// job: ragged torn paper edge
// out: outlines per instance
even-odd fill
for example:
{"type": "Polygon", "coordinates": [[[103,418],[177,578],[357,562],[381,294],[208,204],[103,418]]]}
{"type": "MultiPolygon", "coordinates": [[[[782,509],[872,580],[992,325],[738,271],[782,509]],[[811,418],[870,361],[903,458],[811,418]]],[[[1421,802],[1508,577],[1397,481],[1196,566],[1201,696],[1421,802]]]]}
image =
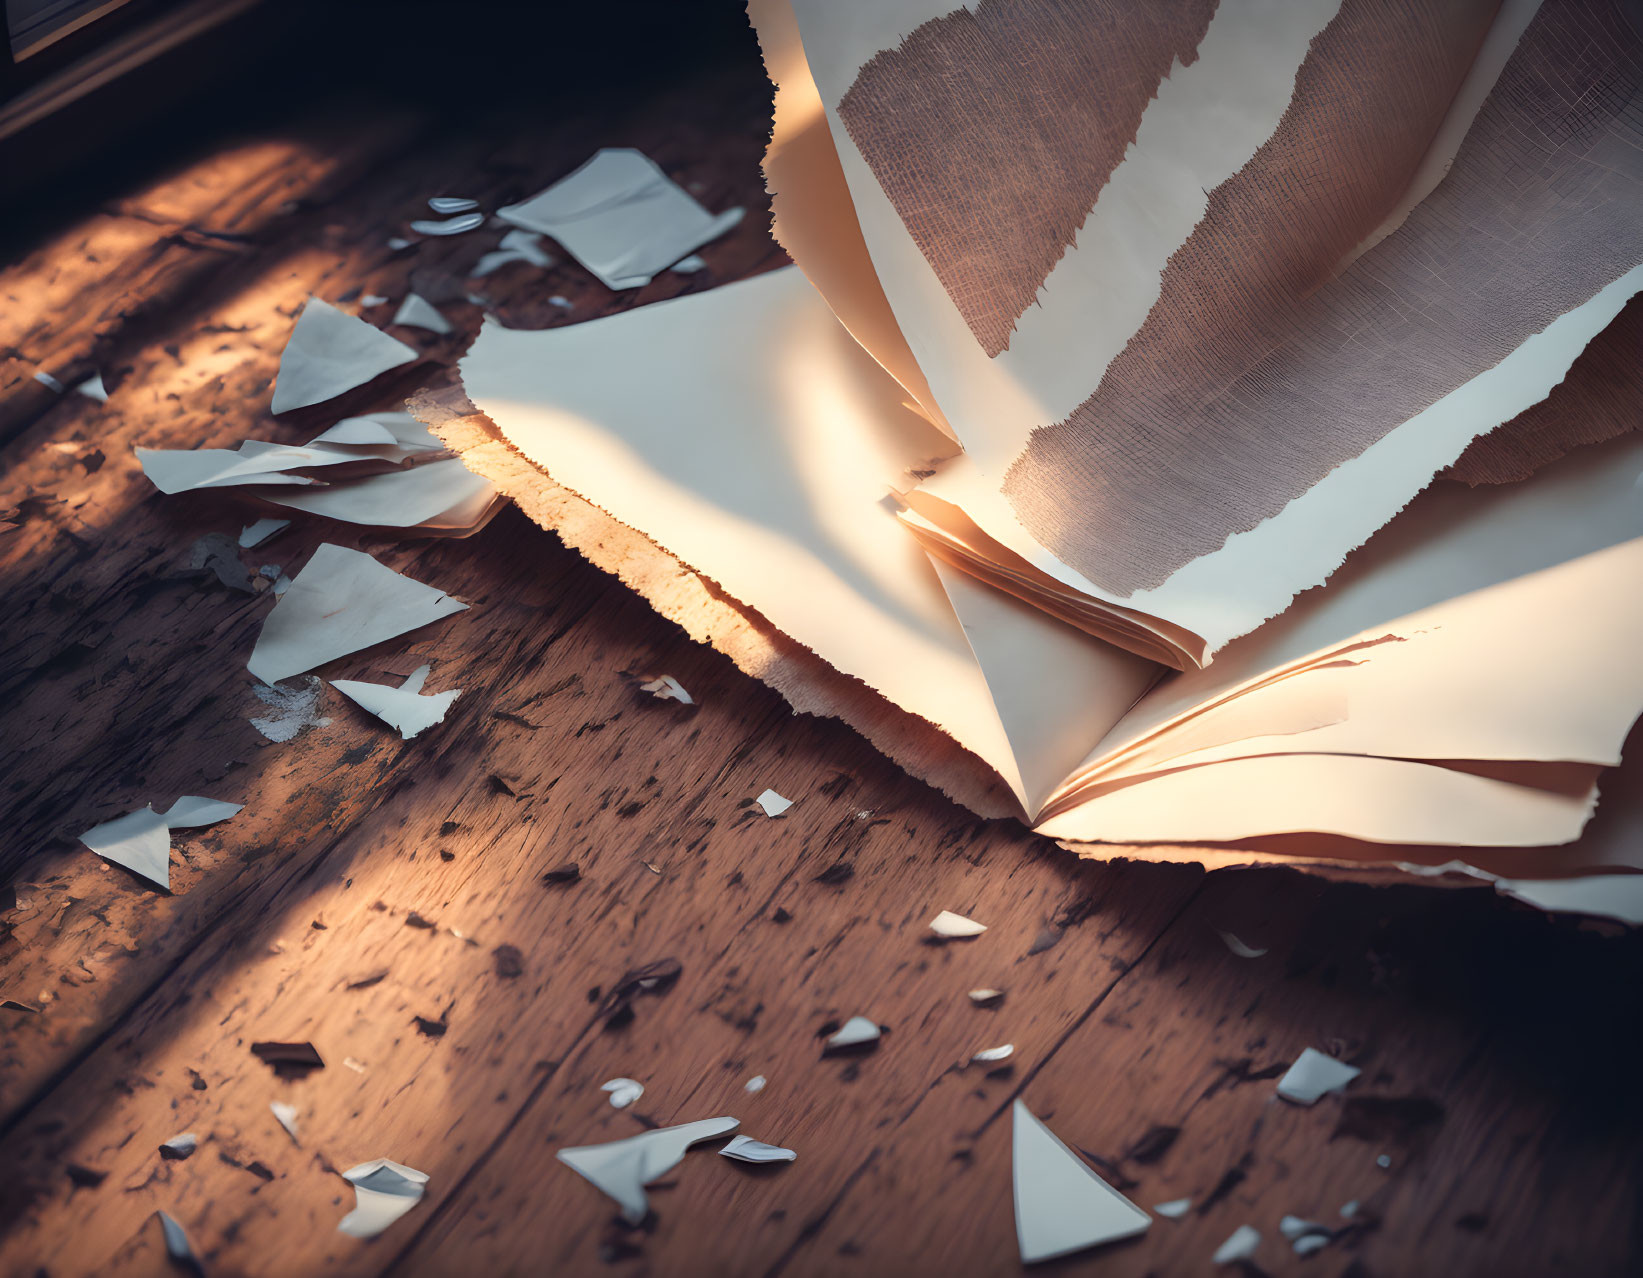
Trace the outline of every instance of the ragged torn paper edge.
{"type": "Polygon", "coordinates": [[[1016,801],[994,771],[928,723],[893,705],[860,681],[838,672],[816,655],[776,629],[757,612],[738,604],[640,533],[558,485],[507,442],[488,417],[476,410],[459,386],[423,390],[408,400],[408,408],[476,473],[489,480],[539,526],[553,530],[564,543],[638,593],[661,615],[681,626],[694,641],[707,643],[731,659],[742,671],[775,689],[798,712],[840,719],[905,770],[984,818],[1019,817],[1016,801]]]}

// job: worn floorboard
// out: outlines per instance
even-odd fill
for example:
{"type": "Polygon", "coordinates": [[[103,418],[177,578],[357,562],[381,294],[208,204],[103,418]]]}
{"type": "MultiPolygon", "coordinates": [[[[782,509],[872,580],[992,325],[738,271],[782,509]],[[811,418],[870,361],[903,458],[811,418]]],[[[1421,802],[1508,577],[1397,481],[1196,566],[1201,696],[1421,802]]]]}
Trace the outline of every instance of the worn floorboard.
{"type": "Polygon", "coordinates": [[[511,510],[468,541],[408,540],[305,519],[242,560],[294,570],[325,539],[359,547],[473,605],[454,619],[324,667],[326,677],[373,677],[429,660],[433,687],[464,689],[445,723],[407,744],[327,689],[321,726],[274,745],[249,724],[263,709],[243,664],[271,601],[189,568],[193,542],[263,514],[234,492],[160,497],[142,477],[131,449],[302,440],[347,412],[392,406],[457,355],[487,309],[514,325],[563,323],[731,280],[778,263],[758,171],[769,102],[750,41],[663,84],[608,84],[543,114],[464,126],[342,98],[195,152],[156,150],[153,172],[20,250],[0,277],[0,525],[0,848],[11,897],[0,900],[0,1012],[0,1273],[149,1274],[165,1265],[154,1210],[177,1217],[214,1274],[988,1274],[1013,1271],[1008,1112],[1018,1096],[1142,1205],[1191,1196],[1195,1209],[1134,1242],[1047,1268],[1128,1275],[1210,1272],[1210,1253],[1240,1223],[1261,1229],[1260,1270],[1347,1276],[1638,1272],[1641,1113],[1629,1067],[1638,1055],[1643,946],[1472,892],[1332,885],[1284,871],[1205,876],[1193,867],[1084,863],[1006,823],[982,823],[903,775],[842,725],[802,718],[511,510]],[[640,145],[711,207],[747,206],[743,226],[704,252],[709,269],[614,297],[573,265],[464,278],[495,232],[388,249],[428,194],[467,193],[494,207],[562,175],[600,145],[640,145]],[[272,421],[267,386],[303,298],[392,297],[365,314],[380,325],[413,287],[459,326],[450,338],[398,329],[426,358],[339,402],[272,421]],[[723,1112],[800,1154],[796,1165],[754,1170],[699,1150],[652,1192],[653,1220],[628,1231],[597,1192],[553,1159],[557,1149],[723,1112]],[[187,792],[245,802],[238,818],[176,839],[170,895],[105,864],[74,841],[98,820],[187,792]],[[430,1173],[427,1198],[376,1242],[335,1232],[353,1197],[337,1170],[382,1155],[430,1173]],[[1299,1110],[1274,1099],[1273,1075],[1307,1045],[1334,1050],[1365,1069],[1348,1094],[1299,1110]],[[256,1040],[312,1040],[325,1068],[282,1080],[249,1051],[256,1040]],[[888,1029],[876,1051],[825,1058],[824,1028],[859,1013],[888,1029]],[[1343,1230],[1321,1253],[1297,1258],[1276,1228],[1290,1212],[1343,1230]],[[924,924],[945,907],[991,925],[974,941],[931,944],[924,924]],[[100,367],[112,397],[55,396],[32,378],[41,367],[66,381],[100,367]],[[625,975],[666,960],[679,974],[610,1016],[625,975]],[[675,674],[701,703],[685,708],[638,692],[641,675],[675,674]],[[621,1074],[646,1083],[633,1109],[612,1110],[598,1084],[621,1074]],[[156,1147],[183,1130],[202,1138],[187,1161],[161,1160],[156,1147]],[[779,821],[750,806],[767,786],[798,801],[779,821]],[[1261,959],[1235,958],[1217,928],[1269,949],[1261,959]],[[965,1064],[973,1052],[1010,1042],[1005,1068],[965,1064]],[[297,1106],[297,1140],[275,1122],[271,1101],[297,1106]],[[1005,989],[1002,1006],[973,1006],[975,987],[1005,989]],[[573,861],[581,879],[549,885],[541,875],[573,861]]]}

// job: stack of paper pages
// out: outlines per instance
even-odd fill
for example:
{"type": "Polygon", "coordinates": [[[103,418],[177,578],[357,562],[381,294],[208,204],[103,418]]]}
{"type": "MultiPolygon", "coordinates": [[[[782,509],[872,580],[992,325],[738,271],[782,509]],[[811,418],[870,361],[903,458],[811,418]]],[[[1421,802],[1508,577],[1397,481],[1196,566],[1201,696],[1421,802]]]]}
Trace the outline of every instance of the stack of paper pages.
{"type": "Polygon", "coordinates": [[[1456,859],[1505,875],[1539,877],[1643,865],[1643,731],[1629,766],[1621,754],[1643,702],[1643,302],[1643,30],[1624,1],[1182,0],[1154,5],[1013,0],[754,0],[751,10],[778,95],[766,173],[791,268],[595,321],[531,333],[488,322],[461,365],[461,394],[424,395],[414,408],[465,460],[537,519],[807,711],[841,716],[910,770],[987,816],[1010,812],[1080,849],[1226,863],[1267,857],[1436,864],[1456,859]]]}

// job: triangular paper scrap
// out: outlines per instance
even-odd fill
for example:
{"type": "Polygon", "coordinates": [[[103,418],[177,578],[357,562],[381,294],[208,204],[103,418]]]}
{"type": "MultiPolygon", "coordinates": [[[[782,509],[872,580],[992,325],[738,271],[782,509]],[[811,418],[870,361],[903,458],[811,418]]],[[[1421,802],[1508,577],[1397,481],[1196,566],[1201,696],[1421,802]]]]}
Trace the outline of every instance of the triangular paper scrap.
{"type": "Polygon", "coordinates": [[[392,368],[418,359],[418,352],[363,321],[311,296],[305,305],[283,352],[271,404],[273,414],[327,401],[365,383],[392,368]]]}
{"type": "Polygon", "coordinates": [[[82,843],[107,860],[124,867],[169,890],[169,828],[167,819],[147,806],[99,825],[79,836],[82,843]]]}
{"type": "Polygon", "coordinates": [[[340,1174],[355,1187],[356,1205],[338,1224],[339,1231],[361,1238],[375,1237],[416,1205],[422,1199],[429,1178],[427,1174],[384,1158],[356,1165],[340,1174]]]}
{"type": "Polygon", "coordinates": [[[643,1221],[649,1209],[643,1186],[676,1167],[692,1144],[731,1133],[740,1125],[736,1118],[722,1117],[658,1129],[618,1141],[558,1150],[556,1157],[618,1203],[626,1220],[633,1225],[643,1221]]]}
{"type": "Polygon", "coordinates": [[[247,666],[253,675],[269,684],[466,609],[467,605],[428,585],[407,578],[360,552],[325,542],[316,551],[269,614],[247,666]]]}
{"type": "Polygon", "coordinates": [[[393,325],[417,327],[439,334],[447,334],[452,331],[452,325],[432,304],[415,292],[407,295],[398,309],[392,321],[393,325]]]}
{"type": "Polygon", "coordinates": [[[1013,1170],[1015,1213],[1022,1263],[1043,1261],[1146,1232],[1152,1221],[1148,1214],[1110,1187],[1017,1100],[1013,1108],[1013,1170]]]}

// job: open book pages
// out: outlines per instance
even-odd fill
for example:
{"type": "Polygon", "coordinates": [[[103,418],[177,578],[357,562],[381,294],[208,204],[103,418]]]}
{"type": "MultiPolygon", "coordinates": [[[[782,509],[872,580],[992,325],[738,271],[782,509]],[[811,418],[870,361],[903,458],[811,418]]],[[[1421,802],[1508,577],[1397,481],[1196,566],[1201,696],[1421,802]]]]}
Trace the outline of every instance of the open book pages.
{"type": "Polygon", "coordinates": [[[1542,877],[1629,866],[1643,810],[1643,744],[1632,731],[1643,695],[1643,378],[1637,358],[1643,277],[1643,38],[1607,0],[1431,6],[1248,0],[1152,7],[990,0],[959,10],[922,0],[754,0],[750,10],[778,93],[766,174],[791,268],[586,323],[527,333],[489,320],[461,364],[462,389],[412,405],[470,467],[670,616],[808,711],[842,717],[904,766],[985,816],[1010,812],[1080,851],[1229,862],[1274,857],[1356,865],[1468,862],[1504,875],[1542,877]]]}
{"type": "MultiPolygon", "coordinates": [[[[955,450],[951,441],[904,405],[900,387],[852,340],[799,270],[787,268],[705,293],[574,326],[524,333],[489,321],[460,367],[466,392],[523,466],[510,481],[436,425],[476,468],[514,495],[537,482],[563,488],[670,556],[853,682],[938,729],[1001,778],[1026,818],[1061,840],[1145,845],[1221,844],[1291,833],[1322,833],[1414,860],[1407,847],[1554,848],[1577,839],[1592,810],[1600,771],[1614,765],[1643,700],[1643,601],[1631,587],[1643,571],[1643,436],[1629,434],[1556,460],[1522,483],[1471,487],[1446,479],[1419,496],[1330,580],[1198,670],[1178,672],[1078,629],[928,552],[908,530],[895,492],[955,450]]],[[[859,724],[876,716],[870,698],[846,714],[859,724]]],[[[967,783],[948,773],[944,787],[965,801],[967,783]]]]}
{"type": "Polygon", "coordinates": [[[1591,412],[1525,411],[1547,399],[1592,340],[1617,321],[1636,339],[1641,317],[1621,314],[1643,283],[1643,34],[1621,0],[1465,0],[1437,7],[1408,0],[1189,0],[1155,7],[1103,2],[1070,8],[1044,0],[755,0],[750,8],[779,94],[768,168],[779,238],[856,336],[966,454],[911,504],[910,524],[928,547],[1079,627],[1177,667],[1190,668],[1284,609],[1457,459],[1472,478],[1523,474],[1523,463],[1633,426],[1639,408],[1599,389],[1591,412]]]}

